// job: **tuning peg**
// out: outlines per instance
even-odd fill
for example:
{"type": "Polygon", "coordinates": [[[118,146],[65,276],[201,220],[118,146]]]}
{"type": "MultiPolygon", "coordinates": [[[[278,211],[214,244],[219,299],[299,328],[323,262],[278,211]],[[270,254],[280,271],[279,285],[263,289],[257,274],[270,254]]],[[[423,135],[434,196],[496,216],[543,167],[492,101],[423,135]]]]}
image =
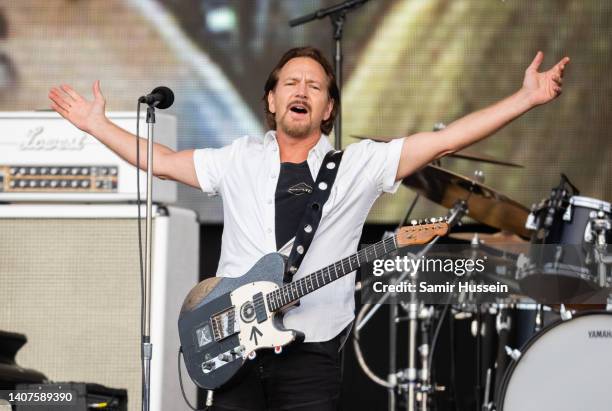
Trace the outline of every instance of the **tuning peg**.
{"type": "Polygon", "coordinates": [[[414,226],[418,224],[416,223],[418,223],[416,219],[412,219],[411,221],[411,225],[414,226]]]}
{"type": "Polygon", "coordinates": [[[425,218],[424,221],[425,224],[429,224],[429,222],[430,222],[428,218],[425,218]]]}

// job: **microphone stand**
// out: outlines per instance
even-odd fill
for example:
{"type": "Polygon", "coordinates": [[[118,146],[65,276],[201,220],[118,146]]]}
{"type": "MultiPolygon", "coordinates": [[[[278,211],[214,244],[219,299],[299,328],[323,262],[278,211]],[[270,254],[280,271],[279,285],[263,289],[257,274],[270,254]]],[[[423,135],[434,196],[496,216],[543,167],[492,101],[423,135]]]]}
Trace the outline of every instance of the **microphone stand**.
{"type": "Polygon", "coordinates": [[[142,343],[144,376],[142,397],[143,401],[142,406],[143,411],[149,411],[150,407],[150,367],[152,356],[153,347],[150,338],[151,289],[152,269],[152,190],[153,146],[155,115],[155,107],[156,103],[148,105],[146,118],[147,128],[147,182],[146,223],[145,246],[146,253],[144,287],[144,330],[142,343]]]}
{"type": "MultiPolygon", "coordinates": [[[[343,2],[294,19],[290,20],[289,26],[294,27],[317,19],[321,19],[329,16],[333,27],[333,36],[335,43],[334,56],[333,58],[335,67],[335,71],[339,93],[341,96],[342,80],[342,65],[343,61],[342,48],[342,41],[343,29],[346,18],[347,12],[351,9],[361,6],[369,0],[348,0],[343,2]]],[[[334,146],[337,150],[341,149],[341,109],[338,111],[334,126],[334,146]]]]}

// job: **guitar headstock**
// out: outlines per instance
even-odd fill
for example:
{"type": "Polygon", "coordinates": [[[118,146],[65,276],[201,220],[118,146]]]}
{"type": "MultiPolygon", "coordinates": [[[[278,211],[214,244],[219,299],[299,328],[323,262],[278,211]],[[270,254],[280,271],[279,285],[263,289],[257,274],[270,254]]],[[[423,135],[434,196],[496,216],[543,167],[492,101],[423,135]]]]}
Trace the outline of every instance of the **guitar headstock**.
{"type": "Polygon", "coordinates": [[[427,243],[437,236],[442,236],[447,234],[449,230],[449,225],[445,218],[442,218],[427,220],[423,223],[412,222],[413,225],[401,227],[396,236],[397,248],[411,245],[418,245],[427,243]]]}

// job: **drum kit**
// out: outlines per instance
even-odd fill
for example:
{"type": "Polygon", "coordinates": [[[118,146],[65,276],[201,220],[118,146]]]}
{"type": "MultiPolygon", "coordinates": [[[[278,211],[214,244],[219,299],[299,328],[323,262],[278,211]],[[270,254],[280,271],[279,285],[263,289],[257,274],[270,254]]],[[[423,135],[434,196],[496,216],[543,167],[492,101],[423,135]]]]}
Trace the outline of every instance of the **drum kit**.
{"type": "MultiPolygon", "coordinates": [[[[548,196],[530,209],[483,183],[483,174],[478,171],[470,178],[448,170],[438,163],[427,166],[402,181],[417,194],[400,226],[408,221],[418,198],[424,197],[450,210],[449,223],[458,224],[465,215],[500,232],[492,233],[450,232],[447,241],[462,243],[497,264],[496,272],[480,274],[509,286],[508,296],[493,303],[480,303],[468,300],[457,304],[427,304],[414,295],[409,303],[391,304],[389,321],[389,371],[386,378],[378,376],[370,369],[359,344],[359,333],[381,304],[394,296],[389,294],[374,302],[364,304],[357,316],[353,343],[359,364],[369,378],[388,390],[388,410],[432,410],[443,409],[436,400],[437,393],[446,389],[431,377],[441,325],[445,321],[470,321],[471,347],[461,347],[462,352],[471,348],[475,354],[474,388],[470,393],[469,409],[506,411],[545,410],[610,410],[609,377],[612,367],[612,268],[612,207],[609,202],[579,195],[578,189],[562,174],[560,183],[548,196]],[[408,363],[405,369],[398,368],[397,325],[403,321],[408,323],[408,363]]],[[[473,153],[458,152],[449,156],[508,167],[522,166],[473,153]]],[[[389,139],[366,137],[380,142],[389,139]]]]}

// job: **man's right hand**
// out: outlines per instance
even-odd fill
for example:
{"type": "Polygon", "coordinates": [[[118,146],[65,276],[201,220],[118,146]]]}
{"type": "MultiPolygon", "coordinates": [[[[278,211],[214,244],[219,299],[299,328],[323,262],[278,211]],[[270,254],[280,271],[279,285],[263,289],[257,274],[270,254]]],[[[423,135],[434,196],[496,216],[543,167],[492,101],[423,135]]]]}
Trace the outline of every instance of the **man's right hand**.
{"type": "Polygon", "coordinates": [[[93,83],[93,101],[86,100],[68,85],[62,85],[58,88],[54,87],[50,90],[48,96],[52,102],[51,107],[63,117],[80,129],[90,134],[96,126],[106,121],[105,110],[105,99],[101,92],[99,79],[93,83]]]}

